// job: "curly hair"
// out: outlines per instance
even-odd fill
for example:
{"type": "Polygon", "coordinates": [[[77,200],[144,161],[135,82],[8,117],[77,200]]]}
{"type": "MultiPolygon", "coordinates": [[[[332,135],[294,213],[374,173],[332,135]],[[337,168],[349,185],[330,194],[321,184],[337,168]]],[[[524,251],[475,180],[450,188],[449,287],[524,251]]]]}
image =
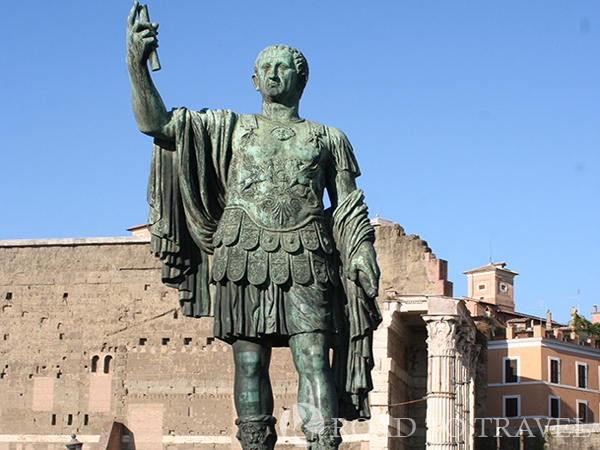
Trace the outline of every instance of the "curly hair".
{"type": "Polygon", "coordinates": [[[295,66],[296,71],[299,76],[299,81],[301,84],[301,93],[307,84],[309,72],[307,60],[299,50],[283,44],[274,44],[276,45],[271,45],[263,49],[257,56],[254,66],[254,72],[258,73],[258,63],[262,56],[269,51],[276,50],[284,50],[289,52],[292,56],[295,66]]]}

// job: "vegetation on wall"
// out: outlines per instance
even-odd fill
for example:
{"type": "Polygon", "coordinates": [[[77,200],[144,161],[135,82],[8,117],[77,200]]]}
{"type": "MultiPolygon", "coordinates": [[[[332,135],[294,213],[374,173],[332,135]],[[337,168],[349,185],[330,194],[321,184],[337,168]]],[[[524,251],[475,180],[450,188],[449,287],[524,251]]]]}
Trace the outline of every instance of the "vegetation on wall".
{"type": "Polygon", "coordinates": [[[577,310],[574,310],[571,315],[571,319],[570,324],[578,333],[584,333],[592,337],[598,342],[600,339],[600,323],[593,323],[588,320],[582,315],[577,314],[577,310]]]}
{"type": "Polygon", "coordinates": [[[499,322],[496,318],[491,315],[484,317],[482,321],[476,323],[478,330],[482,333],[489,339],[498,336],[502,336],[506,335],[506,327],[499,322]]]}

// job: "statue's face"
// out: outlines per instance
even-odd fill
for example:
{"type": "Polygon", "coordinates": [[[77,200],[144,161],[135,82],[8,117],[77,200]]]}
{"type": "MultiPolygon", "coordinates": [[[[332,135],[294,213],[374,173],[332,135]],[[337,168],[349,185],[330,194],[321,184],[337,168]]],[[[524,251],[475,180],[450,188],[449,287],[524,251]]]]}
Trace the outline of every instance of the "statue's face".
{"type": "Polygon", "coordinates": [[[298,99],[299,89],[298,76],[292,54],[288,51],[283,49],[274,49],[268,51],[262,55],[257,65],[256,71],[252,77],[253,84],[266,101],[284,102],[286,100],[298,99]]]}

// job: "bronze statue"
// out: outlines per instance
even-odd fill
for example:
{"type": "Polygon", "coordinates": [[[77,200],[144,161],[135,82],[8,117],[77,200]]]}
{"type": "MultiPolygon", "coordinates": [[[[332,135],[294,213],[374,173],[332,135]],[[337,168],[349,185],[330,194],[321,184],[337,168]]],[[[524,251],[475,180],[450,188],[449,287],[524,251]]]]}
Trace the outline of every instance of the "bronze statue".
{"type": "Polygon", "coordinates": [[[289,346],[299,375],[298,403],[311,406],[300,410],[309,449],[336,449],[340,442],[337,418],[355,419],[370,417],[367,394],[371,390],[372,334],[381,319],[376,300],[379,273],[373,248],[374,234],[361,193],[354,184],[359,171],[350,143],[340,130],[300,118],[298,110],[300,98],[308,79],[308,65],[301,52],[285,45],[272,45],[259,53],[251,80],[262,97],[261,114],[236,114],[227,110],[167,110],[150,77],[147,61],[157,48],[157,23],[150,23],[147,13],[136,1],[128,17],[127,58],[134,114],[140,131],[155,138],[149,187],[151,251],[163,261],[163,282],[178,289],[182,313],[196,317],[214,315],[214,336],[232,345],[235,365],[235,403],[238,416],[238,437],[244,449],[272,449],[276,441],[269,367],[272,346],[289,346]],[[332,206],[326,210],[322,202],[325,189],[332,206]],[[332,366],[328,358],[331,347],[334,353],[332,366]]]}

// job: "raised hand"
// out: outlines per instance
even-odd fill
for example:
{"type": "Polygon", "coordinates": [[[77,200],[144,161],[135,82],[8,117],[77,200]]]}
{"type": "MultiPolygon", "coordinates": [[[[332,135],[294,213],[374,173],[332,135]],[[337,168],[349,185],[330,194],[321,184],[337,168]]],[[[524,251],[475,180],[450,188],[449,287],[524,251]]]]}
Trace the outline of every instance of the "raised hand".
{"type": "MultiPolygon", "coordinates": [[[[157,34],[158,22],[151,23],[148,18],[147,10],[145,5],[140,6],[138,1],[136,0],[133,5],[129,13],[127,20],[127,62],[131,65],[145,65],[151,54],[155,51],[158,46],[157,34]]],[[[153,63],[153,70],[157,70],[156,66],[153,63]]]]}

